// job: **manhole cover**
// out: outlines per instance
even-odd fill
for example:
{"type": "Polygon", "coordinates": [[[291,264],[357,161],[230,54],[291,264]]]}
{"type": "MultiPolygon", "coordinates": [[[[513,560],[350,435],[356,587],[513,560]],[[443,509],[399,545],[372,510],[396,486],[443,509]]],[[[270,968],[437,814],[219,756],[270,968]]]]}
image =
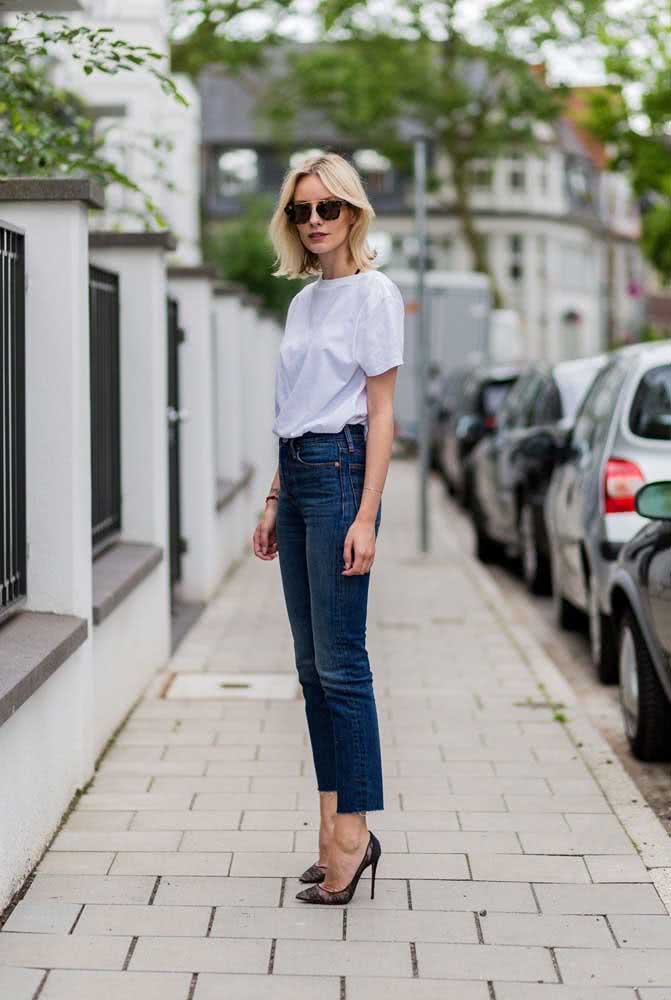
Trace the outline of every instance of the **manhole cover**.
{"type": "Polygon", "coordinates": [[[240,674],[201,672],[175,673],[172,683],[163,694],[166,699],[273,699],[292,700],[298,695],[298,681],[295,674],[256,673],[240,674]]]}

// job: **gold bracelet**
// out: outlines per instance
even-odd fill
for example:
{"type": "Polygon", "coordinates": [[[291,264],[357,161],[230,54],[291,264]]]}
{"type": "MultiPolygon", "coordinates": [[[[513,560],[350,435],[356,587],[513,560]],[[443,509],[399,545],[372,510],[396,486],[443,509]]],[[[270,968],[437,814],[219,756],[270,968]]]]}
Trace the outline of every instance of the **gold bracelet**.
{"type": "Polygon", "coordinates": [[[371,490],[377,492],[381,495],[382,495],[383,491],[378,489],[366,486],[364,486],[363,489],[366,489],[371,490]]]}

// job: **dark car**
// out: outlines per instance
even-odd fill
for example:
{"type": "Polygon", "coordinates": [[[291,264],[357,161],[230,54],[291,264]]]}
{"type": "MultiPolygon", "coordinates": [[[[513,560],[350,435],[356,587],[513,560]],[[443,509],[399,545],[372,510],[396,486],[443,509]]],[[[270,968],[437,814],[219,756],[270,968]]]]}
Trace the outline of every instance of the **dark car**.
{"type": "Polygon", "coordinates": [[[549,550],[543,511],[544,498],[554,468],[561,457],[568,433],[580,404],[595,376],[605,362],[603,355],[549,365],[539,364],[530,366],[519,378],[502,405],[496,429],[485,437],[473,451],[469,460],[472,488],[470,507],[476,536],[477,556],[484,561],[492,560],[505,548],[513,557],[520,557],[524,577],[531,592],[547,592],[550,587],[549,550]]]}
{"type": "Polygon", "coordinates": [[[436,438],[437,464],[444,476],[450,493],[459,497],[464,505],[468,504],[469,485],[465,470],[466,458],[486,433],[495,430],[498,412],[504,400],[520,373],[520,367],[504,366],[469,367],[457,370],[449,375],[444,384],[442,407],[443,424],[438,427],[436,438]]]}
{"type": "Polygon", "coordinates": [[[637,514],[652,519],[621,550],[611,586],[611,608],[618,639],[617,647],[620,700],[627,737],[635,757],[646,761],[670,759],[671,755],[671,481],[650,483],[639,490],[635,500],[637,514]]]}

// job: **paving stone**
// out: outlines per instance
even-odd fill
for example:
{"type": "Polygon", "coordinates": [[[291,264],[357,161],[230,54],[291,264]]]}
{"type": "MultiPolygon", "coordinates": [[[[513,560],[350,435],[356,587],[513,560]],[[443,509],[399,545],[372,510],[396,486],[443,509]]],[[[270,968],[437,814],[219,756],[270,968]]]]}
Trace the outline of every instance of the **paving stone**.
{"type": "Polygon", "coordinates": [[[159,971],[265,973],[268,968],[271,940],[192,938],[162,936],[158,937],[140,937],[131,958],[128,968],[134,970],[159,971]]]}
{"type": "Polygon", "coordinates": [[[506,831],[546,831],[554,833],[561,831],[569,832],[569,828],[564,818],[554,813],[498,812],[478,812],[460,811],[458,815],[461,828],[466,831],[481,831],[485,832],[506,831]]]}
{"type": "Polygon", "coordinates": [[[473,879],[534,882],[564,882],[571,883],[590,882],[589,874],[581,858],[559,856],[490,854],[469,852],[469,860],[473,879]]]}
{"type": "Polygon", "coordinates": [[[411,880],[410,887],[413,910],[481,910],[479,909],[536,913],[537,907],[530,885],[520,882],[472,882],[467,881],[455,882],[428,880],[411,880]]]}
{"type": "Polygon", "coordinates": [[[44,874],[81,875],[104,875],[108,873],[113,862],[115,855],[113,851],[54,851],[48,850],[37,866],[37,871],[44,874]]]}
{"type": "Polygon", "coordinates": [[[278,851],[288,852],[292,851],[294,837],[291,831],[210,831],[189,831],[184,834],[180,847],[180,851],[230,851],[255,852],[278,851]]]}
{"type": "MultiPolygon", "coordinates": [[[[30,902],[25,896],[13,909],[4,924],[3,930],[37,933],[49,933],[68,934],[82,908],[78,903],[42,903],[30,902]]],[[[4,995],[0,990],[0,997],[4,995]]]]}
{"type": "Polygon", "coordinates": [[[406,942],[415,941],[476,943],[478,939],[474,917],[471,913],[461,912],[397,911],[367,910],[351,908],[348,913],[347,924],[347,940],[406,942]]]}
{"type": "Polygon", "coordinates": [[[232,975],[200,973],[193,1000],[317,1000],[340,1000],[340,979],[334,976],[289,976],[272,974],[272,976],[246,975],[232,975]]]}
{"type": "Polygon", "coordinates": [[[0,996],[9,1000],[32,1000],[36,990],[45,974],[43,969],[20,968],[5,966],[0,968],[0,996]]]}
{"type": "Polygon", "coordinates": [[[134,814],[131,824],[131,830],[238,830],[243,812],[240,810],[219,811],[211,810],[171,810],[163,811],[145,810],[134,814]]]}
{"type": "MultiPolygon", "coordinates": [[[[278,794],[255,794],[249,793],[236,795],[230,794],[213,794],[201,792],[196,795],[191,808],[195,810],[216,810],[216,811],[237,809],[246,810],[250,809],[257,810],[285,810],[297,807],[297,794],[288,795],[278,794]]],[[[189,808],[188,803],[183,808],[189,808]]]]}
{"type": "Polygon", "coordinates": [[[652,880],[652,875],[643,863],[639,855],[633,854],[608,856],[604,855],[585,855],[584,860],[593,881],[597,883],[614,882],[620,883],[625,882],[646,882],[652,880]]]}
{"type": "Polygon", "coordinates": [[[179,936],[184,935],[194,937],[206,935],[211,912],[210,907],[183,906],[129,905],[112,905],[86,904],[74,930],[74,935],[84,934],[93,935],[156,935],[179,936]]]}
{"type": "Polygon", "coordinates": [[[98,811],[75,809],[70,815],[63,828],[64,831],[72,832],[77,831],[119,830],[127,830],[136,814],[131,810],[121,811],[98,811]]]}
{"type": "Polygon", "coordinates": [[[123,851],[138,851],[159,852],[176,850],[183,834],[179,831],[107,831],[67,832],[63,831],[57,835],[51,846],[50,851],[106,851],[110,852],[123,851]]]}
{"type": "Polygon", "coordinates": [[[148,902],[156,881],[153,877],[104,876],[88,875],[54,875],[37,873],[24,898],[32,902],[59,902],[120,904],[143,904],[148,902]]]}
{"type": "Polygon", "coordinates": [[[117,854],[109,873],[118,876],[134,875],[213,876],[227,876],[230,871],[232,854],[224,852],[166,852],[161,853],[141,852],[126,852],[117,854]]]}
{"type": "Polygon", "coordinates": [[[201,877],[178,877],[170,876],[161,879],[154,901],[154,905],[162,905],[249,906],[278,906],[281,888],[281,879],[231,878],[215,876],[201,877]]]}
{"type": "MultiPolygon", "coordinates": [[[[195,793],[204,794],[225,794],[231,796],[243,795],[250,791],[257,791],[250,788],[250,783],[256,779],[241,777],[211,776],[197,777],[161,776],[152,779],[152,793],[178,794],[184,792],[191,795],[195,793]]],[[[280,788],[273,790],[279,793],[280,788]]]]}
{"type": "Polygon", "coordinates": [[[634,852],[633,844],[621,828],[619,831],[604,830],[600,832],[578,833],[560,833],[552,834],[545,832],[520,832],[520,839],[525,853],[536,854],[616,855],[620,855],[634,852]]]}
{"type": "Polygon", "coordinates": [[[149,775],[130,775],[102,774],[96,773],[91,785],[92,793],[109,794],[141,794],[147,791],[152,780],[149,775]]]}
{"type": "Polygon", "coordinates": [[[0,932],[0,965],[25,966],[47,968],[121,969],[132,940],[130,936],[105,938],[88,935],[78,936],[63,934],[10,932],[0,932]]]}
{"type": "Polygon", "coordinates": [[[495,980],[493,984],[497,1000],[635,1000],[635,992],[629,988],[609,987],[604,988],[585,986],[576,987],[572,986],[549,984],[538,985],[513,982],[500,982],[495,980]]]}
{"type": "Polygon", "coordinates": [[[411,832],[407,834],[409,850],[416,853],[470,853],[471,851],[509,854],[510,853],[522,853],[519,841],[514,833],[498,832],[489,833],[485,832],[467,832],[463,831],[449,832],[411,832]]]}
{"type": "Polygon", "coordinates": [[[643,915],[628,915],[614,914],[609,916],[609,920],[618,942],[622,948],[664,948],[671,949],[671,917],[667,916],[643,915]]]}
{"type": "Polygon", "coordinates": [[[88,793],[81,796],[76,808],[81,809],[122,811],[153,810],[182,810],[190,808],[192,795],[188,793],[165,795],[160,795],[155,792],[139,793],[135,794],[127,793],[104,793],[88,793]]]}
{"type": "Polygon", "coordinates": [[[329,907],[276,908],[264,907],[227,907],[217,906],[210,936],[237,938],[275,938],[319,940],[323,939],[342,940],[343,932],[343,912],[341,908],[329,907]]]}
{"type": "Polygon", "coordinates": [[[561,946],[568,947],[616,947],[604,917],[596,915],[574,915],[498,913],[492,912],[480,917],[480,921],[484,942],[490,944],[537,945],[551,947],[561,946]]]}
{"type": "Polygon", "coordinates": [[[556,795],[552,796],[512,795],[504,795],[506,806],[512,812],[591,813],[606,813],[611,814],[611,808],[605,797],[601,795],[556,795]]]}
{"type": "Polygon", "coordinates": [[[502,795],[473,795],[463,794],[457,795],[447,792],[440,794],[407,793],[403,795],[403,811],[462,811],[505,811],[506,807],[502,795]]]}
{"type": "Polygon", "coordinates": [[[659,914],[666,915],[666,910],[655,888],[647,884],[609,884],[571,885],[538,884],[535,888],[541,911],[545,913],[610,914],[659,914]]]}
{"type": "Polygon", "coordinates": [[[154,973],[125,971],[121,972],[69,970],[55,969],[49,973],[45,988],[40,994],[40,1000],[91,1000],[96,997],[100,1000],[187,1000],[191,978],[191,973],[154,973]]]}
{"type": "Polygon", "coordinates": [[[577,985],[587,982],[597,985],[609,985],[639,987],[648,986],[665,986],[671,988],[671,951],[651,948],[641,949],[626,948],[614,949],[571,949],[557,948],[555,954],[564,983],[577,985]]]}
{"type": "Polygon", "coordinates": [[[409,945],[404,943],[349,941],[312,941],[308,949],[303,941],[277,940],[273,973],[284,974],[318,975],[326,970],[331,974],[340,976],[363,975],[373,976],[377,974],[395,977],[412,977],[411,955],[409,945]]]}
{"type": "Polygon", "coordinates": [[[276,776],[282,778],[287,778],[301,775],[301,762],[294,760],[282,760],[268,759],[270,760],[238,761],[214,760],[206,762],[206,776],[238,776],[243,775],[248,777],[267,776],[276,776]]]}
{"type": "Polygon", "coordinates": [[[418,979],[414,980],[349,976],[347,980],[347,1000],[488,1000],[489,994],[486,983],[477,982],[418,979]]]}
{"type": "Polygon", "coordinates": [[[545,948],[508,945],[503,946],[480,944],[441,944],[418,942],[416,948],[420,977],[451,979],[469,979],[490,980],[497,976],[520,981],[538,981],[557,982],[557,977],[550,954],[545,948]]]}

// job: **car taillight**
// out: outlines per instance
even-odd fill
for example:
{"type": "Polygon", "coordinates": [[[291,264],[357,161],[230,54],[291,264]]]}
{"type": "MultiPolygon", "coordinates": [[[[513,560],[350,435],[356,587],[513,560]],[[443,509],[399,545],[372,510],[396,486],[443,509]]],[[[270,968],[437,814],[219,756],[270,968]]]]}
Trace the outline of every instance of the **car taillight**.
{"type": "Polygon", "coordinates": [[[497,420],[496,415],[490,414],[485,416],[484,421],[484,427],[489,430],[493,430],[496,429],[497,424],[497,420]]]}
{"type": "Polygon", "coordinates": [[[635,463],[623,459],[611,458],[607,463],[605,471],[604,484],[605,512],[609,514],[635,511],[634,497],[645,481],[640,469],[635,463]]]}

